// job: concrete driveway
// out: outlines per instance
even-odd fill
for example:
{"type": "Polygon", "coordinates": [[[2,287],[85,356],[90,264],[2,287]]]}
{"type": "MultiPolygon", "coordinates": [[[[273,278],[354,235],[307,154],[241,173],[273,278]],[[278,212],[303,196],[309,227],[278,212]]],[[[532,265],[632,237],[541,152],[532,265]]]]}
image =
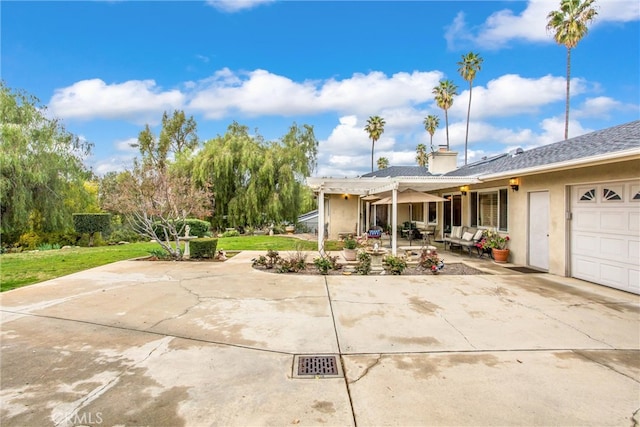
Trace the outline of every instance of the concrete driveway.
{"type": "Polygon", "coordinates": [[[575,280],[543,274],[520,274],[491,266],[495,274],[471,276],[319,276],[279,275],[252,270],[250,261],[257,253],[244,252],[224,263],[190,263],[133,261],[120,262],[1,294],[1,426],[85,425],[164,426],[324,425],[328,426],[521,425],[637,425],[640,420],[640,304],[637,296],[575,280]],[[335,357],[342,377],[298,376],[298,355],[335,357]]]}

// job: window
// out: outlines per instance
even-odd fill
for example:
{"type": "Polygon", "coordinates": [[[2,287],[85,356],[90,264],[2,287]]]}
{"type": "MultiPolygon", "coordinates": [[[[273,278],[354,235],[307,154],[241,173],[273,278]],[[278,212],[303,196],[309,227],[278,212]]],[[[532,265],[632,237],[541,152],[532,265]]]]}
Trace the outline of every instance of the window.
{"type": "Polygon", "coordinates": [[[433,202],[428,202],[428,223],[431,224],[437,224],[437,203],[433,202]]]}
{"type": "Polygon", "coordinates": [[[415,204],[412,204],[411,208],[412,210],[412,216],[411,220],[414,221],[418,221],[422,222],[424,219],[424,213],[423,215],[424,207],[424,203],[419,203],[415,204]]]}
{"type": "Polygon", "coordinates": [[[492,228],[496,228],[502,231],[507,231],[508,227],[508,193],[507,189],[501,189],[497,191],[477,192],[472,192],[470,205],[471,213],[471,222],[473,226],[492,228]]]}

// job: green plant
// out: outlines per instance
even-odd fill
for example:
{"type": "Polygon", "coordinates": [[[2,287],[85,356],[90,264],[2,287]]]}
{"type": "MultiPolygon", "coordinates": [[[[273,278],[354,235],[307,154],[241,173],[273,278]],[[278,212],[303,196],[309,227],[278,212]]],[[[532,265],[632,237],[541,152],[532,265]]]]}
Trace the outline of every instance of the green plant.
{"type": "Polygon", "coordinates": [[[40,251],[55,250],[60,249],[60,245],[59,244],[43,243],[38,246],[37,250],[40,251]]]}
{"type": "Polygon", "coordinates": [[[306,269],[306,255],[299,251],[294,254],[290,254],[287,258],[278,257],[275,262],[277,266],[276,271],[280,273],[298,272],[306,269]]]}
{"type": "Polygon", "coordinates": [[[498,231],[494,229],[488,229],[483,231],[483,237],[479,243],[476,246],[482,249],[490,248],[493,249],[498,249],[502,250],[506,248],[510,239],[508,235],[504,236],[500,235],[498,231]]]}
{"type": "Polygon", "coordinates": [[[94,235],[100,233],[107,235],[110,233],[111,215],[107,213],[73,213],[73,222],[76,233],[89,235],[89,239],[88,246],[94,246],[94,235]]]}
{"type": "Polygon", "coordinates": [[[363,275],[368,275],[371,271],[371,255],[364,251],[360,251],[357,256],[357,263],[354,268],[357,273],[363,275]]]}
{"type": "Polygon", "coordinates": [[[341,268],[341,266],[337,262],[338,257],[336,256],[332,257],[328,255],[323,255],[318,257],[313,260],[314,264],[321,274],[327,275],[330,270],[337,270],[341,268]]]}
{"type": "Polygon", "coordinates": [[[161,249],[152,249],[148,251],[151,257],[163,260],[166,260],[171,258],[170,254],[168,254],[165,250],[161,249]]]}
{"type": "Polygon", "coordinates": [[[346,249],[350,249],[352,250],[357,248],[357,241],[350,235],[344,239],[344,248],[346,249]]]}
{"type": "Polygon", "coordinates": [[[234,229],[230,230],[228,230],[223,233],[222,232],[222,237],[236,237],[240,236],[240,232],[238,230],[234,229]]]}
{"type": "Polygon", "coordinates": [[[214,238],[199,238],[191,240],[189,244],[190,250],[190,258],[215,258],[218,239],[214,238]]]}
{"type": "Polygon", "coordinates": [[[407,267],[407,263],[405,258],[398,256],[388,255],[383,258],[383,267],[387,273],[394,275],[401,275],[407,267]]]}

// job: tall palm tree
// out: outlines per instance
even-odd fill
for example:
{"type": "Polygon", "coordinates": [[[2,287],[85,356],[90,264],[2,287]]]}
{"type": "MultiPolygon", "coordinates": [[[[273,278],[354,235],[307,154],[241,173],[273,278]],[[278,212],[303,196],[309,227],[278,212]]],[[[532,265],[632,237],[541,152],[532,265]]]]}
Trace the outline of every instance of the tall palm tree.
{"type": "Polygon", "coordinates": [[[433,136],[440,123],[439,121],[439,117],[434,115],[428,115],[423,121],[424,127],[425,125],[425,129],[430,135],[430,142],[431,150],[434,151],[433,144],[433,136]]]}
{"type": "Polygon", "coordinates": [[[384,133],[384,129],[385,123],[384,119],[378,116],[370,116],[364,129],[369,135],[369,137],[372,141],[371,167],[371,171],[374,172],[374,149],[375,143],[380,137],[384,133]]]}
{"type": "Polygon", "coordinates": [[[426,146],[423,144],[418,144],[416,148],[416,162],[417,162],[419,166],[424,167],[427,165],[427,157],[426,146]]]}
{"type": "Polygon", "coordinates": [[[388,158],[384,157],[380,157],[377,161],[377,165],[379,170],[388,168],[389,166],[389,162],[388,158]]]}
{"type": "Polygon", "coordinates": [[[439,85],[433,88],[432,92],[435,96],[435,99],[438,106],[444,110],[445,114],[446,131],[447,149],[449,152],[449,143],[448,120],[448,110],[453,104],[454,96],[457,95],[457,86],[450,80],[440,80],[439,85]]]}
{"type": "Polygon", "coordinates": [[[570,71],[571,49],[576,47],[579,41],[587,34],[588,30],[587,24],[591,22],[597,14],[594,4],[596,0],[560,0],[560,10],[550,12],[547,16],[548,21],[546,28],[554,32],[554,38],[557,43],[566,47],[567,51],[566,80],[565,130],[564,138],[568,140],[569,112],[570,86],[570,71]]]}
{"type": "Polygon", "coordinates": [[[468,141],[469,129],[470,114],[472,91],[472,84],[477,72],[481,69],[483,58],[477,54],[470,51],[467,55],[462,55],[462,60],[456,64],[459,66],[458,71],[463,78],[463,79],[469,82],[469,101],[468,105],[466,129],[465,144],[465,159],[464,164],[467,164],[468,141]]]}

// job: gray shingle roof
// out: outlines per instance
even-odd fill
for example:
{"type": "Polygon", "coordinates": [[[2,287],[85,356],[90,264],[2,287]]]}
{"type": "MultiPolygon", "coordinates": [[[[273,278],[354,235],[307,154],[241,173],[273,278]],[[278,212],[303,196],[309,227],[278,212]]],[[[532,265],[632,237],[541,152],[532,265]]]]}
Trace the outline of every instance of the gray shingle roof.
{"type": "Polygon", "coordinates": [[[628,150],[640,147],[640,120],[638,120],[576,137],[563,141],[535,148],[515,155],[507,154],[502,154],[463,166],[444,175],[446,176],[476,176],[529,168],[574,160],[628,150]]]}
{"type": "Polygon", "coordinates": [[[426,167],[414,166],[390,166],[390,167],[365,174],[362,175],[362,177],[404,177],[433,176],[426,167]]]}

